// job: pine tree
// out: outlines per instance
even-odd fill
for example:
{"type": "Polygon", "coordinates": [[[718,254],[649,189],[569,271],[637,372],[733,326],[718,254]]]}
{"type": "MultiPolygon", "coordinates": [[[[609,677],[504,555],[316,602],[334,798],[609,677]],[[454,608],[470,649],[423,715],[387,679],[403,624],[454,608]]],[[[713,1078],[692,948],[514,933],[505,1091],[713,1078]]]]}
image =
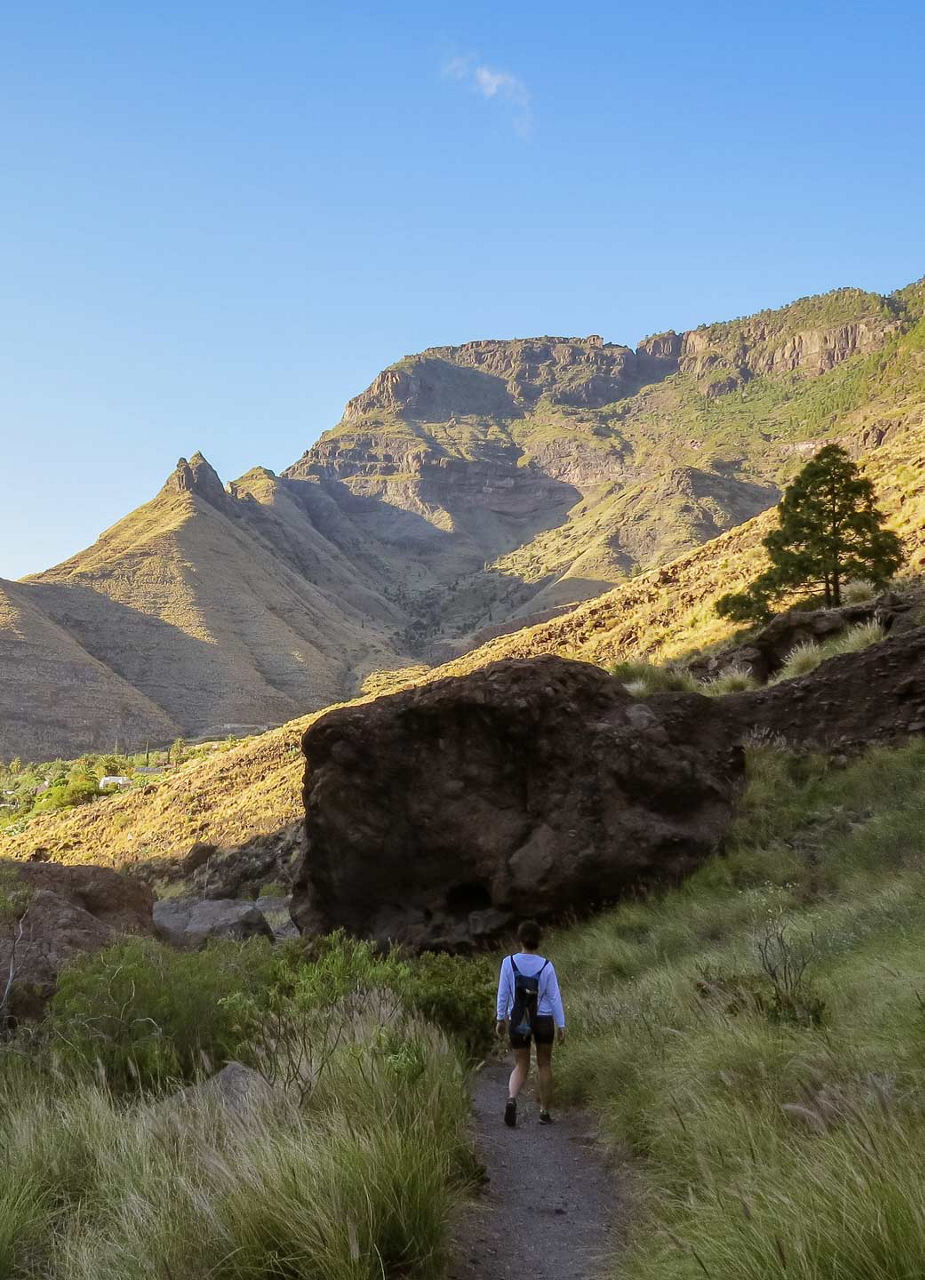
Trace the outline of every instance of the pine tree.
{"type": "Polygon", "coordinates": [[[827,608],[841,605],[841,587],[848,578],[868,578],[876,585],[884,585],[902,564],[902,545],[896,534],[883,528],[883,516],[876,506],[873,486],[839,445],[828,445],[807,464],[785,492],[778,508],[779,526],[763,540],[772,564],[744,592],[721,597],[716,604],[717,613],[735,620],[767,616],[769,601],[791,590],[808,587],[821,588],[827,608]]]}

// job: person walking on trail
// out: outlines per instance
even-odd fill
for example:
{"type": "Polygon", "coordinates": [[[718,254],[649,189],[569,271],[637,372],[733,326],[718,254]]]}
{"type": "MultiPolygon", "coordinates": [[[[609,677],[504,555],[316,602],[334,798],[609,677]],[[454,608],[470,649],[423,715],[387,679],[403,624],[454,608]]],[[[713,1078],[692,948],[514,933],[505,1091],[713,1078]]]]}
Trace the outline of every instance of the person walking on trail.
{"type": "Polygon", "coordinates": [[[530,1075],[531,1041],[536,1043],[538,1093],[540,1105],[540,1123],[551,1124],[550,1106],[552,1089],[552,1051],[555,1040],[563,1041],[565,1034],[565,1016],[555,968],[549,960],[538,953],[542,930],[535,920],[525,920],[518,928],[518,940],[522,949],[502,961],[497,998],[497,1032],[500,1039],[507,1029],[515,1060],[509,1083],[509,1094],[504,1113],[504,1123],[513,1129],[517,1122],[517,1096],[530,1075]]]}

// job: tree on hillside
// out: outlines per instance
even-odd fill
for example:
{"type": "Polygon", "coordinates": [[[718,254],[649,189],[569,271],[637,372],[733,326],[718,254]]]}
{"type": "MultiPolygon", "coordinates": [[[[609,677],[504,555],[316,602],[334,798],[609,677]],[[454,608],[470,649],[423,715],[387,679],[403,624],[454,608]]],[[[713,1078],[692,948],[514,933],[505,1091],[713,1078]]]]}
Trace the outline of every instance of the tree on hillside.
{"type": "Polygon", "coordinates": [[[884,585],[902,564],[902,545],[897,535],[883,527],[884,517],[876,506],[873,486],[841,446],[827,445],[806,465],[785,492],[778,508],[779,526],[762,541],[772,563],[744,592],[724,595],[716,603],[717,613],[737,621],[767,617],[770,601],[791,590],[809,587],[822,589],[826,607],[840,606],[843,582],[852,578],[868,578],[877,586],[884,585]]]}

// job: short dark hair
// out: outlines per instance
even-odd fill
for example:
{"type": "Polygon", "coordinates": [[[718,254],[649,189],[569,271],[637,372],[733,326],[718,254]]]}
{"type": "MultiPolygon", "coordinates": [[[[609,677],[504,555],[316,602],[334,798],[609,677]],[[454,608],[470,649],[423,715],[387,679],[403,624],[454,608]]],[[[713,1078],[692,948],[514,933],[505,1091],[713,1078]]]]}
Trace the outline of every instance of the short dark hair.
{"type": "Polygon", "coordinates": [[[539,944],[542,934],[542,929],[535,919],[528,919],[521,922],[517,931],[517,937],[521,944],[531,950],[535,949],[539,944]]]}

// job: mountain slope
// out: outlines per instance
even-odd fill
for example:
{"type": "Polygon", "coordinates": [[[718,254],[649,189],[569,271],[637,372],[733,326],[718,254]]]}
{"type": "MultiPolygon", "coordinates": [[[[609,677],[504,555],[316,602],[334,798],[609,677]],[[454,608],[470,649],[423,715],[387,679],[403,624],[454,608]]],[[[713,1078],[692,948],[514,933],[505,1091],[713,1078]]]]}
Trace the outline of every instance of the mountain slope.
{"type": "MultiPolygon", "coordinates": [[[[160,709],[161,731],[151,735],[162,741],[171,733],[227,732],[233,728],[264,727],[292,717],[308,705],[319,705],[345,695],[356,672],[394,660],[395,650],[383,637],[401,623],[404,615],[383,599],[306,517],[296,520],[271,480],[253,476],[228,495],[207,462],[181,463],[159,496],[108,531],[88,551],[17,586],[18,597],[111,673],[160,709]]],[[[80,719],[62,715],[56,751],[83,750],[112,744],[109,710],[101,705],[98,716],[80,719]]],[[[0,731],[0,750],[19,750],[19,736],[5,724],[0,731]]]]}
{"type": "Polygon", "coordinates": [[[800,447],[827,425],[832,412],[856,396],[859,369],[920,314],[920,297],[911,289],[887,298],[849,288],[740,321],[646,339],[636,351],[592,337],[475,342],[407,357],[379,375],[367,391],[349,402],[342,421],[285,473],[292,478],[315,479],[343,503],[363,502],[369,535],[399,545],[435,582],[412,602],[418,630],[408,639],[419,654],[436,656],[427,642],[463,637],[487,624],[586,599],[650,566],[664,562],[773,504],[800,457],[800,447]]]}
{"type": "Polygon", "coordinates": [[[166,712],[84,650],[73,636],[57,624],[36,605],[27,586],[0,580],[0,706],[4,710],[0,732],[0,750],[29,759],[44,759],[57,754],[61,741],[91,739],[109,751],[119,744],[171,740],[180,730],[166,712]]]}
{"type": "MultiPolygon", "coordinates": [[[[484,341],[437,348],[400,360],[348,404],[342,421],[279,477],[259,466],[226,487],[201,455],[181,462],[160,493],[68,562],[16,585],[16,603],[41,639],[43,682],[61,695],[31,737],[14,689],[20,626],[8,619],[2,642],[0,753],[68,754],[112,745],[125,688],[137,691],[135,742],[270,725],[356,693],[368,672],[448,659],[472,646],[478,633],[569,608],[625,583],[626,645],[647,628],[642,573],[679,560],[707,541],[725,538],[775,502],[781,485],[824,439],[845,438],[859,454],[900,437],[921,409],[924,284],[920,282],[888,297],[846,289],[741,320],[648,338],[635,350],[594,337],[484,341]],[[85,696],[94,682],[106,684],[106,696],[85,696]]],[[[715,554],[702,584],[741,576],[732,565],[715,573],[715,554]]],[[[584,609],[545,625],[583,627],[584,609]]],[[[897,468],[916,447],[908,442],[894,451],[897,468]]]]}

